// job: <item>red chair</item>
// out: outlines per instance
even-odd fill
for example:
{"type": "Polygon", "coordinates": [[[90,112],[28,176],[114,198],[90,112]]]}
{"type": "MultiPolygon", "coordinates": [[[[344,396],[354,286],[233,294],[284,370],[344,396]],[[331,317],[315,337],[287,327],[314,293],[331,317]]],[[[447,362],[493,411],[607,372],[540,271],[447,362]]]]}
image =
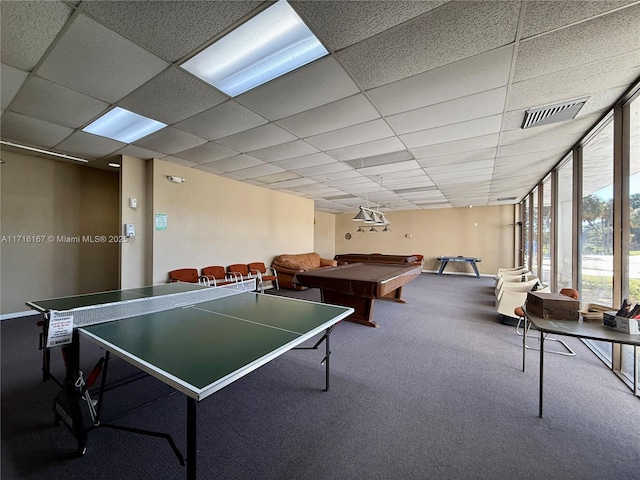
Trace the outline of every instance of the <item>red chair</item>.
{"type": "Polygon", "coordinates": [[[184,268],[173,270],[169,272],[169,283],[181,282],[192,283],[203,283],[203,278],[198,275],[197,269],[193,268],[184,268]]]}
{"type": "Polygon", "coordinates": [[[236,279],[228,276],[223,266],[210,266],[202,268],[201,272],[202,276],[208,280],[210,286],[214,286],[214,287],[237,283],[236,279]]]}
{"type": "Polygon", "coordinates": [[[247,280],[253,278],[249,269],[246,264],[232,264],[227,267],[227,275],[232,276],[239,281],[247,280]]]}
{"type": "Polygon", "coordinates": [[[264,293],[264,282],[271,281],[276,288],[276,290],[279,290],[279,284],[278,280],[277,273],[274,269],[270,267],[266,267],[264,263],[260,262],[253,262],[248,265],[249,272],[257,277],[259,286],[261,292],[264,293]]]}

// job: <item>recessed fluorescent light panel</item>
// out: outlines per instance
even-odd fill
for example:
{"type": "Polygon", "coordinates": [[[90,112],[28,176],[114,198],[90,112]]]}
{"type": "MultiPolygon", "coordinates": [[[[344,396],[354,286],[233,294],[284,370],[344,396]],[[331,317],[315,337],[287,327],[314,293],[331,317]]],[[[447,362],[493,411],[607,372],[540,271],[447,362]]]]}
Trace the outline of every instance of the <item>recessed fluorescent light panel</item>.
{"type": "Polygon", "coordinates": [[[109,138],[125,143],[130,143],[148,135],[167,126],[163,123],[126,110],[120,107],[116,107],[87,126],[82,131],[109,138]]]}
{"type": "Polygon", "coordinates": [[[234,97],[309,63],[329,53],[285,0],[280,0],[180,66],[186,70],[202,79],[228,95],[234,97]]]}

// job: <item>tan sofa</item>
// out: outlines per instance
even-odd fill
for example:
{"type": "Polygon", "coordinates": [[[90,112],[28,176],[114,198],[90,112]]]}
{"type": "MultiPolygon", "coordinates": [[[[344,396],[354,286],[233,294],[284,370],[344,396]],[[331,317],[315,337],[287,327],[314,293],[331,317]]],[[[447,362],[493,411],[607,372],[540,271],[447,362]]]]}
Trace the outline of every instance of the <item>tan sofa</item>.
{"type": "Polygon", "coordinates": [[[277,272],[280,285],[283,288],[298,290],[303,290],[307,288],[299,285],[294,285],[292,280],[295,274],[306,271],[335,267],[337,266],[337,261],[330,259],[322,259],[318,253],[312,252],[313,253],[295,254],[285,254],[275,257],[271,266],[277,272]]]}

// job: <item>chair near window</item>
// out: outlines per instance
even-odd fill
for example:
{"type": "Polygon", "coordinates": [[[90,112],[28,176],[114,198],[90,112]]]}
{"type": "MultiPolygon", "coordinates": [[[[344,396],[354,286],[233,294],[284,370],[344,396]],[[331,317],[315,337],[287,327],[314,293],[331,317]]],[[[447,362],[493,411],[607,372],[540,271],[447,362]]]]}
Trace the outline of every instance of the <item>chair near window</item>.
{"type": "Polygon", "coordinates": [[[279,290],[279,284],[278,280],[277,273],[274,269],[270,267],[266,267],[264,263],[260,262],[254,262],[247,265],[251,274],[257,275],[260,292],[264,293],[264,282],[272,282],[272,285],[275,286],[276,290],[279,290]]]}
{"type": "MultiPolygon", "coordinates": [[[[515,314],[518,318],[518,322],[516,326],[516,333],[519,335],[527,335],[532,323],[528,323],[527,331],[522,333],[519,330],[521,324],[524,320],[525,313],[523,307],[516,307],[514,311],[515,314]]],[[[549,340],[559,342],[567,350],[565,351],[545,350],[546,352],[551,353],[568,356],[575,356],[575,352],[561,339],[551,338],[545,337],[545,340],[549,340]]],[[[568,297],[578,300],[579,298],[579,292],[572,288],[562,288],[559,293],[568,297]]],[[[531,348],[538,351],[539,349],[530,347],[525,344],[526,349],[531,348]]]]}

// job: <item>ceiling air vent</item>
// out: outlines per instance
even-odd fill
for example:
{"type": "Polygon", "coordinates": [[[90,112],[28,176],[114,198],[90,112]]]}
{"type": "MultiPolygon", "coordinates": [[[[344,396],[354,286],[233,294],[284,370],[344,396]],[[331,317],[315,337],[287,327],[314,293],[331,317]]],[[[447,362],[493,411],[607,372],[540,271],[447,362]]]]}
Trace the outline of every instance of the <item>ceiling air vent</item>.
{"type": "Polygon", "coordinates": [[[522,129],[560,122],[572,119],[576,116],[589,97],[582,98],[568,101],[558,104],[529,109],[525,113],[524,120],[522,125],[522,129]]]}

